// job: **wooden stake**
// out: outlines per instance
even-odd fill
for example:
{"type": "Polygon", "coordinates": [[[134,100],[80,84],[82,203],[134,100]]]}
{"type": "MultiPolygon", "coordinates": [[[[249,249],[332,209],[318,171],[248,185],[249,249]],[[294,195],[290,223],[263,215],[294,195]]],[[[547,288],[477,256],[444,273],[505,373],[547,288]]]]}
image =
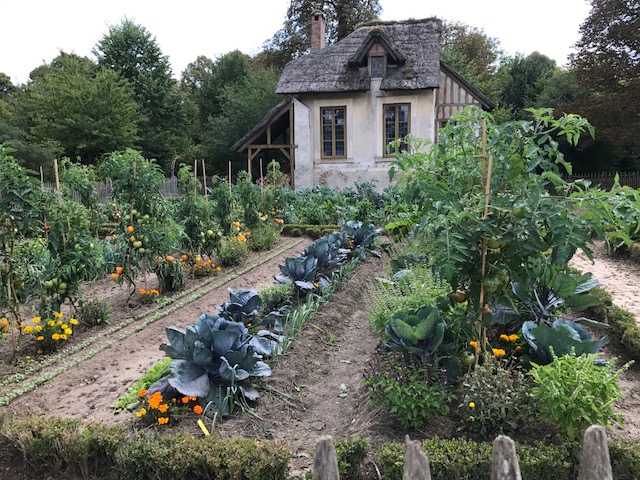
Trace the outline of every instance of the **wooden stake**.
{"type": "Polygon", "coordinates": [[[57,159],[54,159],[54,169],[55,179],[56,189],[56,193],[58,200],[59,203],[61,203],[60,186],[59,181],[59,177],[58,164],[57,159]]]}
{"type": "Polygon", "coordinates": [[[45,188],[44,181],[43,169],[42,165],[39,166],[40,170],[41,188],[43,189],[45,188]]]}
{"type": "Polygon", "coordinates": [[[263,194],[264,183],[263,168],[263,160],[261,157],[260,162],[260,183],[261,193],[263,194]]]}
{"type": "MultiPolygon", "coordinates": [[[[485,238],[483,239],[481,249],[482,257],[481,268],[481,272],[480,299],[479,297],[480,310],[478,328],[478,342],[476,346],[476,353],[479,354],[480,345],[482,350],[486,350],[486,345],[487,341],[486,336],[486,331],[482,323],[484,312],[484,281],[486,273],[487,243],[485,238]]],[[[484,185],[485,202],[483,216],[483,220],[488,218],[490,198],[490,184],[492,172],[493,157],[489,156],[488,168],[484,185]]]]}
{"type": "MultiPolygon", "coordinates": [[[[194,175],[194,179],[197,180],[197,160],[194,160],[194,167],[193,171],[194,175]]],[[[197,189],[195,181],[194,184],[194,194],[197,194],[197,189]]]]}
{"type": "Polygon", "coordinates": [[[208,197],[207,180],[205,167],[205,163],[204,159],[201,159],[202,168],[203,174],[204,190],[205,194],[205,200],[208,201],[208,197]]]}

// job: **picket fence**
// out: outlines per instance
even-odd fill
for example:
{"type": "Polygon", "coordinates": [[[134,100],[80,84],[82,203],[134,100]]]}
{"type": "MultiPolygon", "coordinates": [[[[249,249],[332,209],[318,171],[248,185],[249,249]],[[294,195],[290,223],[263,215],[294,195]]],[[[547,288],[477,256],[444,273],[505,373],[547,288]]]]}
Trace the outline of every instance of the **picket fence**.
{"type": "MultiPolygon", "coordinates": [[[[612,480],[613,478],[605,429],[600,426],[591,426],[585,432],[582,447],[578,480],[612,480]]],[[[498,436],[493,443],[490,480],[522,480],[514,441],[506,436],[498,436]]],[[[339,480],[338,461],[331,436],[323,436],[317,442],[313,473],[313,480],[339,480]]],[[[404,465],[403,480],[432,480],[428,458],[421,449],[418,442],[411,441],[407,435],[404,465]]]]}

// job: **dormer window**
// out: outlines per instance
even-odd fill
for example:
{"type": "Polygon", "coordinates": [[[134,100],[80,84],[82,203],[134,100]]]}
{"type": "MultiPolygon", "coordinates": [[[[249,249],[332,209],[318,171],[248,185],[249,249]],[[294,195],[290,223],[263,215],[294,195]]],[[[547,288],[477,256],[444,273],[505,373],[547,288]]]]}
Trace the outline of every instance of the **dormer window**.
{"type": "Polygon", "coordinates": [[[371,55],[369,58],[370,74],[371,78],[383,78],[385,71],[385,57],[381,55],[371,55]]]}

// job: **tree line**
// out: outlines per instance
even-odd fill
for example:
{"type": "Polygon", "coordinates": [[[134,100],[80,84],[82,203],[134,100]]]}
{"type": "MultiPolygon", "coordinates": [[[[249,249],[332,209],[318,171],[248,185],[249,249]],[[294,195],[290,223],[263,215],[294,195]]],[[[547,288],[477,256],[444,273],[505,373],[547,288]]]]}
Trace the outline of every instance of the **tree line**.
{"type": "MultiPolygon", "coordinates": [[[[24,85],[13,85],[8,76],[0,72],[0,142],[15,149],[14,156],[26,167],[49,174],[53,158],[67,157],[86,165],[96,164],[105,154],[130,147],[139,150],[145,158],[154,158],[168,176],[178,164],[204,158],[208,174],[226,174],[228,161],[244,161],[244,156],[229,149],[283,98],[273,92],[281,70],[287,62],[310,51],[310,18],[315,11],[323,11],[327,18],[327,43],[335,43],[353,31],[359,23],[377,19],[381,11],[379,0],[291,0],[282,28],[263,44],[263,50],[253,57],[234,50],[214,59],[199,55],[175,80],[168,57],[162,53],[153,34],[128,17],[111,27],[92,49],[93,59],[62,51],[49,63],[35,68],[24,85]]],[[[590,0],[591,10],[580,29],[580,39],[566,69],[542,53],[506,56],[498,40],[487,36],[481,28],[445,20],[441,40],[441,58],[496,104],[496,120],[527,118],[527,108],[551,107],[559,115],[566,111],[587,117],[596,128],[597,138],[584,141],[577,148],[565,149],[577,172],[640,169],[640,51],[640,0],[590,0]]]]}

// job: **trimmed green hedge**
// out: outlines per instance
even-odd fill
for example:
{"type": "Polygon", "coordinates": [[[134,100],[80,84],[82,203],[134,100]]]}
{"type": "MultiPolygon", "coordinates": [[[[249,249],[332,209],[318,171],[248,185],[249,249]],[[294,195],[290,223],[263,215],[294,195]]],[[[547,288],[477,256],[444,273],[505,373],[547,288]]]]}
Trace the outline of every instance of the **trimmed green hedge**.
{"type": "Polygon", "coordinates": [[[125,427],[100,424],[85,424],[78,420],[41,417],[32,417],[25,420],[13,421],[2,425],[0,443],[3,448],[2,462],[15,462],[15,458],[22,458],[33,472],[65,478],[73,474],[79,474],[85,477],[140,480],[166,478],[174,480],[281,480],[287,477],[290,454],[287,447],[282,443],[239,438],[221,440],[216,437],[196,438],[185,433],[163,432],[148,430],[131,433],[125,427]]]}
{"type": "Polygon", "coordinates": [[[340,231],[341,229],[340,225],[314,225],[292,224],[285,224],[283,227],[283,234],[291,236],[299,236],[306,235],[314,239],[320,238],[322,236],[336,231],[340,231]]]}
{"type": "MultiPolygon", "coordinates": [[[[468,480],[485,480],[489,477],[491,469],[491,453],[492,447],[490,443],[480,443],[464,439],[448,440],[435,438],[421,441],[421,447],[428,457],[433,480],[463,479],[468,480]]],[[[531,445],[517,444],[516,451],[522,476],[526,480],[572,480],[577,476],[579,457],[579,445],[575,443],[556,445],[538,443],[531,445]]],[[[617,480],[630,480],[637,477],[640,470],[640,440],[629,440],[618,442],[610,442],[609,446],[613,472],[613,477],[617,480]]],[[[383,480],[401,480],[403,473],[405,444],[393,442],[382,445],[375,455],[381,464],[383,480]]]]}

